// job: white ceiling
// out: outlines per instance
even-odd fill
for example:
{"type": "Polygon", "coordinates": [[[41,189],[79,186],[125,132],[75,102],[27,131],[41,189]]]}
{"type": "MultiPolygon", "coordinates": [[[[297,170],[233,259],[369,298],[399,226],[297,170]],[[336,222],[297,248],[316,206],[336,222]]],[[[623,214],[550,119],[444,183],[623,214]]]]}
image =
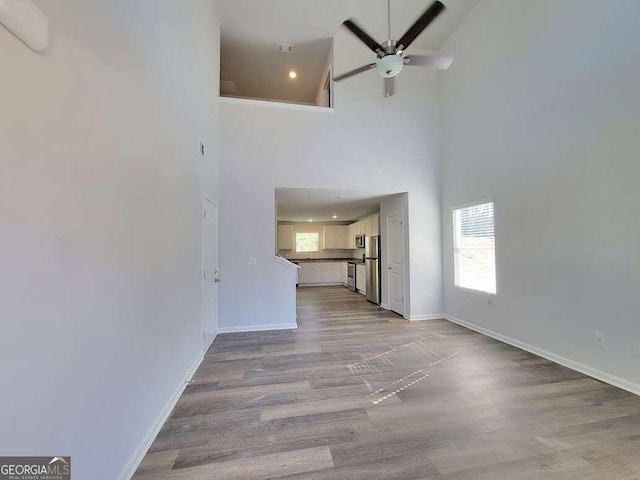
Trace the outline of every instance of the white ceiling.
{"type": "MultiPolygon", "coordinates": [[[[387,0],[218,0],[221,28],[221,80],[237,82],[238,96],[279,99],[288,101],[312,103],[330,50],[331,37],[351,35],[339,26],[345,19],[354,18],[356,22],[380,43],[387,39],[387,0]],[[294,54],[277,53],[276,43],[294,44],[294,54]],[[300,75],[293,82],[286,76],[292,68],[300,75]]],[[[412,48],[437,51],[476,4],[479,0],[442,0],[448,8],[413,44],[412,48]]],[[[392,36],[398,39],[432,2],[430,0],[391,0],[392,36]]],[[[362,45],[363,63],[366,63],[368,49],[362,45]]],[[[353,36],[354,43],[360,41],[353,36]]]]}
{"type": "Polygon", "coordinates": [[[297,188],[276,188],[277,221],[306,222],[310,219],[316,222],[339,221],[353,221],[363,218],[369,214],[379,212],[380,202],[394,195],[378,195],[368,192],[345,190],[307,189],[297,188]],[[337,215],[336,219],[331,217],[337,215]]]}

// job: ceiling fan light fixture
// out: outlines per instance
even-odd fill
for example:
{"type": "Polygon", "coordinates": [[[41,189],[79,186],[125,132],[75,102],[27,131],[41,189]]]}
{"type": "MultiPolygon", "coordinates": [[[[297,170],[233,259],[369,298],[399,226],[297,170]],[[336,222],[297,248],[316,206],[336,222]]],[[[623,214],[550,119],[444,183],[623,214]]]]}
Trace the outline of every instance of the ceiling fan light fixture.
{"type": "Polygon", "coordinates": [[[379,75],[385,78],[389,78],[397,76],[402,70],[404,63],[402,57],[394,54],[390,54],[378,59],[376,66],[377,71],[379,75]]]}
{"type": "Polygon", "coordinates": [[[405,52],[414,41],[446,8],[442,2],[435,0],[413,24],[399,40],[391,39],[391,2],[387,0],[388,40],[382,43],[377,42],[351,19],[345,20],[342,25],[346,28],[371,50],[377,55],[377,61],[337,76],[333,80],[337,82],[368,71],[375,68],[380,76],[384,78],[385,83],[384,96],[389,97],[394,94],[394,78],[402,71],[404,64],[432,67],[444,70],[451,64],[452,58],[439,55],[404,55],[405,52]]]}

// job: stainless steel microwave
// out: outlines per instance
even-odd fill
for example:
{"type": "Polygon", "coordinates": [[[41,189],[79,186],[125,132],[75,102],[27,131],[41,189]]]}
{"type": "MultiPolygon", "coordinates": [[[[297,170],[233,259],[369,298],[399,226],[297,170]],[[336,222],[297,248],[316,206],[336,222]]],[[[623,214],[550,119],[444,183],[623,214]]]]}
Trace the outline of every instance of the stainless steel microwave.
{"type": "Polygon", "coordinates": [[[364,248],[365,246],[365,235],[361,234],[362,235],[356,235],[355,238],[355,244],[356,248],[364,248]]]}

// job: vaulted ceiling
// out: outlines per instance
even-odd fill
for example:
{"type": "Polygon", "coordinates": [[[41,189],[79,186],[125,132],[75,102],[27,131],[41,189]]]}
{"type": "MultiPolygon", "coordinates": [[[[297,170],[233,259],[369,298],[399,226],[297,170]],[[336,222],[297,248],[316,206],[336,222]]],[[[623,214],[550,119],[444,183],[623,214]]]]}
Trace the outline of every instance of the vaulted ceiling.
{"type": "MultiPolygon", "coordinates": [[[[235,82],[238,96],[255,98],[276,99],[304,103],[312,103],[331,49],[331,39],[335,36],[349,36],[340,26],[345,19],[354,18],[368,33],[381,42],[387,39],[387,0],[218,0],[221,28],[221,80],[235,82]],[[294,45],[293,53],[277,53],[277,43],[294,45]],[[295,70],[299,75],[294,81],[288,77],[289,70],[295,70]]],[[[448,9],[416,40],[412,48],[437,51],[476,4],[479,0],[443,0],[448,9]]],[[[428,0],[391,0],[391,29],[393,37],[399,38],[406,30],[432,2],[428,0]]],[[[363,60],[367,51],[363,45],[363,60]]]]}

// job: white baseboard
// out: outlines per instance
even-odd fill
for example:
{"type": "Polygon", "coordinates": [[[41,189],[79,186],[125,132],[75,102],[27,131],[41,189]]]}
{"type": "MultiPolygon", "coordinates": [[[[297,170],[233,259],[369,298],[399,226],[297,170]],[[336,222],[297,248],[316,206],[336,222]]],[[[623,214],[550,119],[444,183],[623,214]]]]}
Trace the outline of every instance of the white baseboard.
{"type": "Polygon", "coordinates": [[[279,324],[257,325],[240,326],[230,327],[223,327],[219,329],[219,333],[233,333],[248,332],[261,331],[278,330],[297,329],[298,327],[296,323],[291,324],[279,324]]]}
{"type": "Polygon", "coordinates": [[[204,347],[204,351],[206,354],[206,351],[210,348],[218,334],[219,333],[215,333],[212,338],[209,339],[204,347]]]}
{"type": "Polygon", "coordinates": [[[316,282],[314,283],[298,283],[299,288],[300,287],[308,287],[327,286],[343,286],[345,285],[341,282],[316,282]]]}
{"type": "Polygon", "coordinates": [[[383,303],[382,304],[381,302],[380,307],[385,309],[387,310],[390,310],[390,307],[387,305],[383,303]]]}
{"type": "Polygon", "coordinates": [[[425,315],[411,315],[407,317],[404,318],[406,318],[410,321],[419,321],[432,320],[445,319],[445,315],[443,314],[427,314],[425,315]]]}
{"type": "Polygon", "coordinates": [[[526,343],[484,328],[450,315],[446,315],[442,318],[495,339],[502,342],[529,352],[593,378],[617,387],[640,396],[640,384],[635,383],[591,367],[526,343]]]}
{"type": "Polygon", "coordinates": [[[188,384],[188,382],[193,376],[200,365],[204,358],[204,351],[196,360],[187,372],[185,379],[181,381],[172,395],[151,426],[143,441],[123,470],[119,478],[122,480],[130,480],[139,466],[151,445],[169,416],[188,384]]]}

